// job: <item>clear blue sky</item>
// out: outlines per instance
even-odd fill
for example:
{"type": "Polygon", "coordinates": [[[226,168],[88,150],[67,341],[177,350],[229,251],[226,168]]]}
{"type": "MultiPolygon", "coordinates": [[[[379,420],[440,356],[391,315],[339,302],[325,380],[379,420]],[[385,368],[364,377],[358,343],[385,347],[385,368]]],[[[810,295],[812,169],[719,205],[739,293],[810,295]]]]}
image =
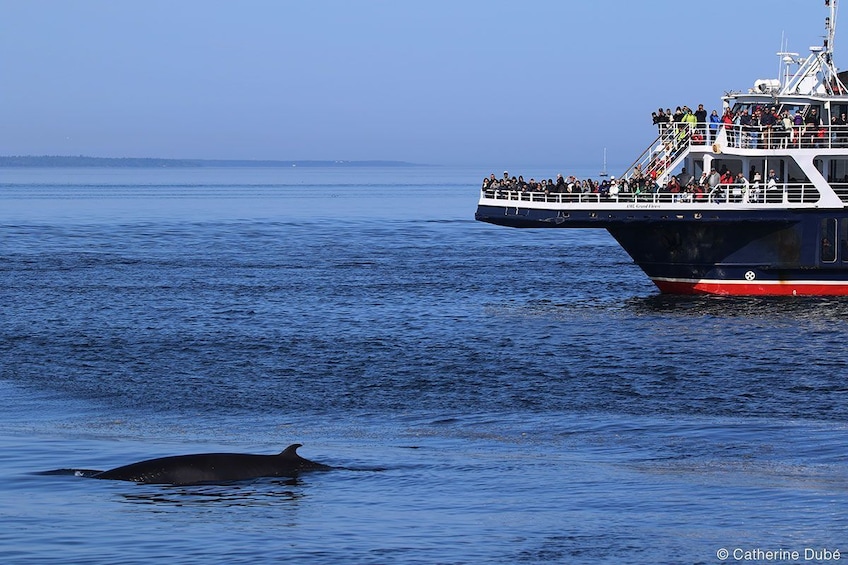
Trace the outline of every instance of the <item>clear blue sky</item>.
{"type": "MultiPolygon", "coordinates": [[[[533,164],[555,164],[565,169],[599,163],[607,146],[610,163],[629,164],[652,139],[651,110],[703,102],[708,110],[721,108],[719,98],[725,91],[751,88],[756,78],[777,78],[780,40],[785,31],[791,50],[807,55],[809,45],[820,44],[825,13],[823,0],[713,0],[709,2],[670,0],[275,0],[0,0],[0,155],[70,155],[184,158],[397,160],[448,165],[468,164],[504,168],[533,164]]],[[[848,3],[836,39],[836,63],[848,66],[839,56],[848,40],[848,3]]]]}

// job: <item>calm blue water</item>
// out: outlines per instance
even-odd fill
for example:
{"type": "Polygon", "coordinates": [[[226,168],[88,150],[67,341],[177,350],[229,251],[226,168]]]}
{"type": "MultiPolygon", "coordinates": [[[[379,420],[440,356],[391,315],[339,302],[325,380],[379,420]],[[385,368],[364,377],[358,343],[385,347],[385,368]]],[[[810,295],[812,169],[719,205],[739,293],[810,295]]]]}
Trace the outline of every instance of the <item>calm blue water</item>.
{"type": "Polygon", "coordinates": [[[848,552],[848,393],[846,357],[848,301],[833,299],[731,299],[662,297],[605,232],[590,230],[512,230],[473,222],[479,181],[488,171],[414,167],[407,169],[4,170],[0,172],[0,561],[6,563],[256,563],[286,561],[332,563],[718,563],[717,552],[769,550],[799,551],[804,563],[806,549],[848,552]],[[297,478],[215,486],[167,487],[35,474],[57,468],[106,469],[150,457],[212,451],[274,453],[298,441],[302,456],[344,468],[297,478]]]}

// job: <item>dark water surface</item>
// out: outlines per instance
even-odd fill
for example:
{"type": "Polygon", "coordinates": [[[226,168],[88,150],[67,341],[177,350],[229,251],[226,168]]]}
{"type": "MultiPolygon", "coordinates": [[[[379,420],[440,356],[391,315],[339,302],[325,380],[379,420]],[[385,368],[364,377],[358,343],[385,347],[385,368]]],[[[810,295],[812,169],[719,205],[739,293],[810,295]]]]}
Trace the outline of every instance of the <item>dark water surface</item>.
{"type": "Polygon", "coordinates": [[[836,299],[739,299],[662,297],[603,230],[512,230],[473,222],[480,170],[416,169],[4,170],[0,180],[0,539],[0,561],[12,563],[148,563],[159,558],[178,563],[249,563],[293,560],[324,563],[717,563],[719,550],[738,551],[799,551],[801,562],[825,562],[822,551],[848,550],[848,389],[845,357],[847,301],[836,299]],[[104,469],[151,457],[206,451],[273,453],[297,441],[305,457],[344,468],[288,479],[193,487],[146,486],[35,473],[64,467],[104,469]]]}

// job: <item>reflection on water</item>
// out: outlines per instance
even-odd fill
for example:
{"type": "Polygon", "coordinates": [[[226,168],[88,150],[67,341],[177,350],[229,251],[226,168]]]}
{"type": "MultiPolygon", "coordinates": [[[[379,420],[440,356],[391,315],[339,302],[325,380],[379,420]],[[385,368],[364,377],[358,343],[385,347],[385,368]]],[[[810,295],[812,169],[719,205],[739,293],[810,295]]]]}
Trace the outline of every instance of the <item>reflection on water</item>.
{"type": "Polygon", "coordinates": [[[180,486],[166,485],[128,484],[122,483],[115,489],[121,491],[121,501],[126,503],[181,507],[213,504],[217,506],[234,507],[266,506],[293,503],[305,497],[304,491],[296,489],[304,485],[302,480],[295,478],[288,479],[264,479],[247,482],[243,481],[229,484],[180,486]]]}
{"type": "Polygon", "coordinates": [[[845,319],[848,314],[848,297],[751,297],[664,295],[657,294],[649,296],[632,296],[623,301],[627,308],[637,315],[661,314],[691,316],[739,317],[749,319],[769,319],[778,322],[783,319],[821,323],[833,322],[845,319]]]}

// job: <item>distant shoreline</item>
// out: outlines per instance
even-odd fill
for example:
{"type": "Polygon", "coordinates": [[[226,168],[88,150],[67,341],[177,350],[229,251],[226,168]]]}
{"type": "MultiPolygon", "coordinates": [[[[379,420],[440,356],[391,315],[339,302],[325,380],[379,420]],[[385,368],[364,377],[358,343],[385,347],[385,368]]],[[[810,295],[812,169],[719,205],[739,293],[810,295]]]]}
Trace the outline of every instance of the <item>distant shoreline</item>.
{"type": "Polygon", "coordinates": [[[100,167],[123,168],[168,168],[229,167],[254,167],[258,168],[291,167],[420,167],[427,165],[398,161],[376,160],[357,161],[335,160],[241,160],[195,159],[135,158],[113,158],[78,156],[0,156],[0,168],[25,167],[100,167]]]}

